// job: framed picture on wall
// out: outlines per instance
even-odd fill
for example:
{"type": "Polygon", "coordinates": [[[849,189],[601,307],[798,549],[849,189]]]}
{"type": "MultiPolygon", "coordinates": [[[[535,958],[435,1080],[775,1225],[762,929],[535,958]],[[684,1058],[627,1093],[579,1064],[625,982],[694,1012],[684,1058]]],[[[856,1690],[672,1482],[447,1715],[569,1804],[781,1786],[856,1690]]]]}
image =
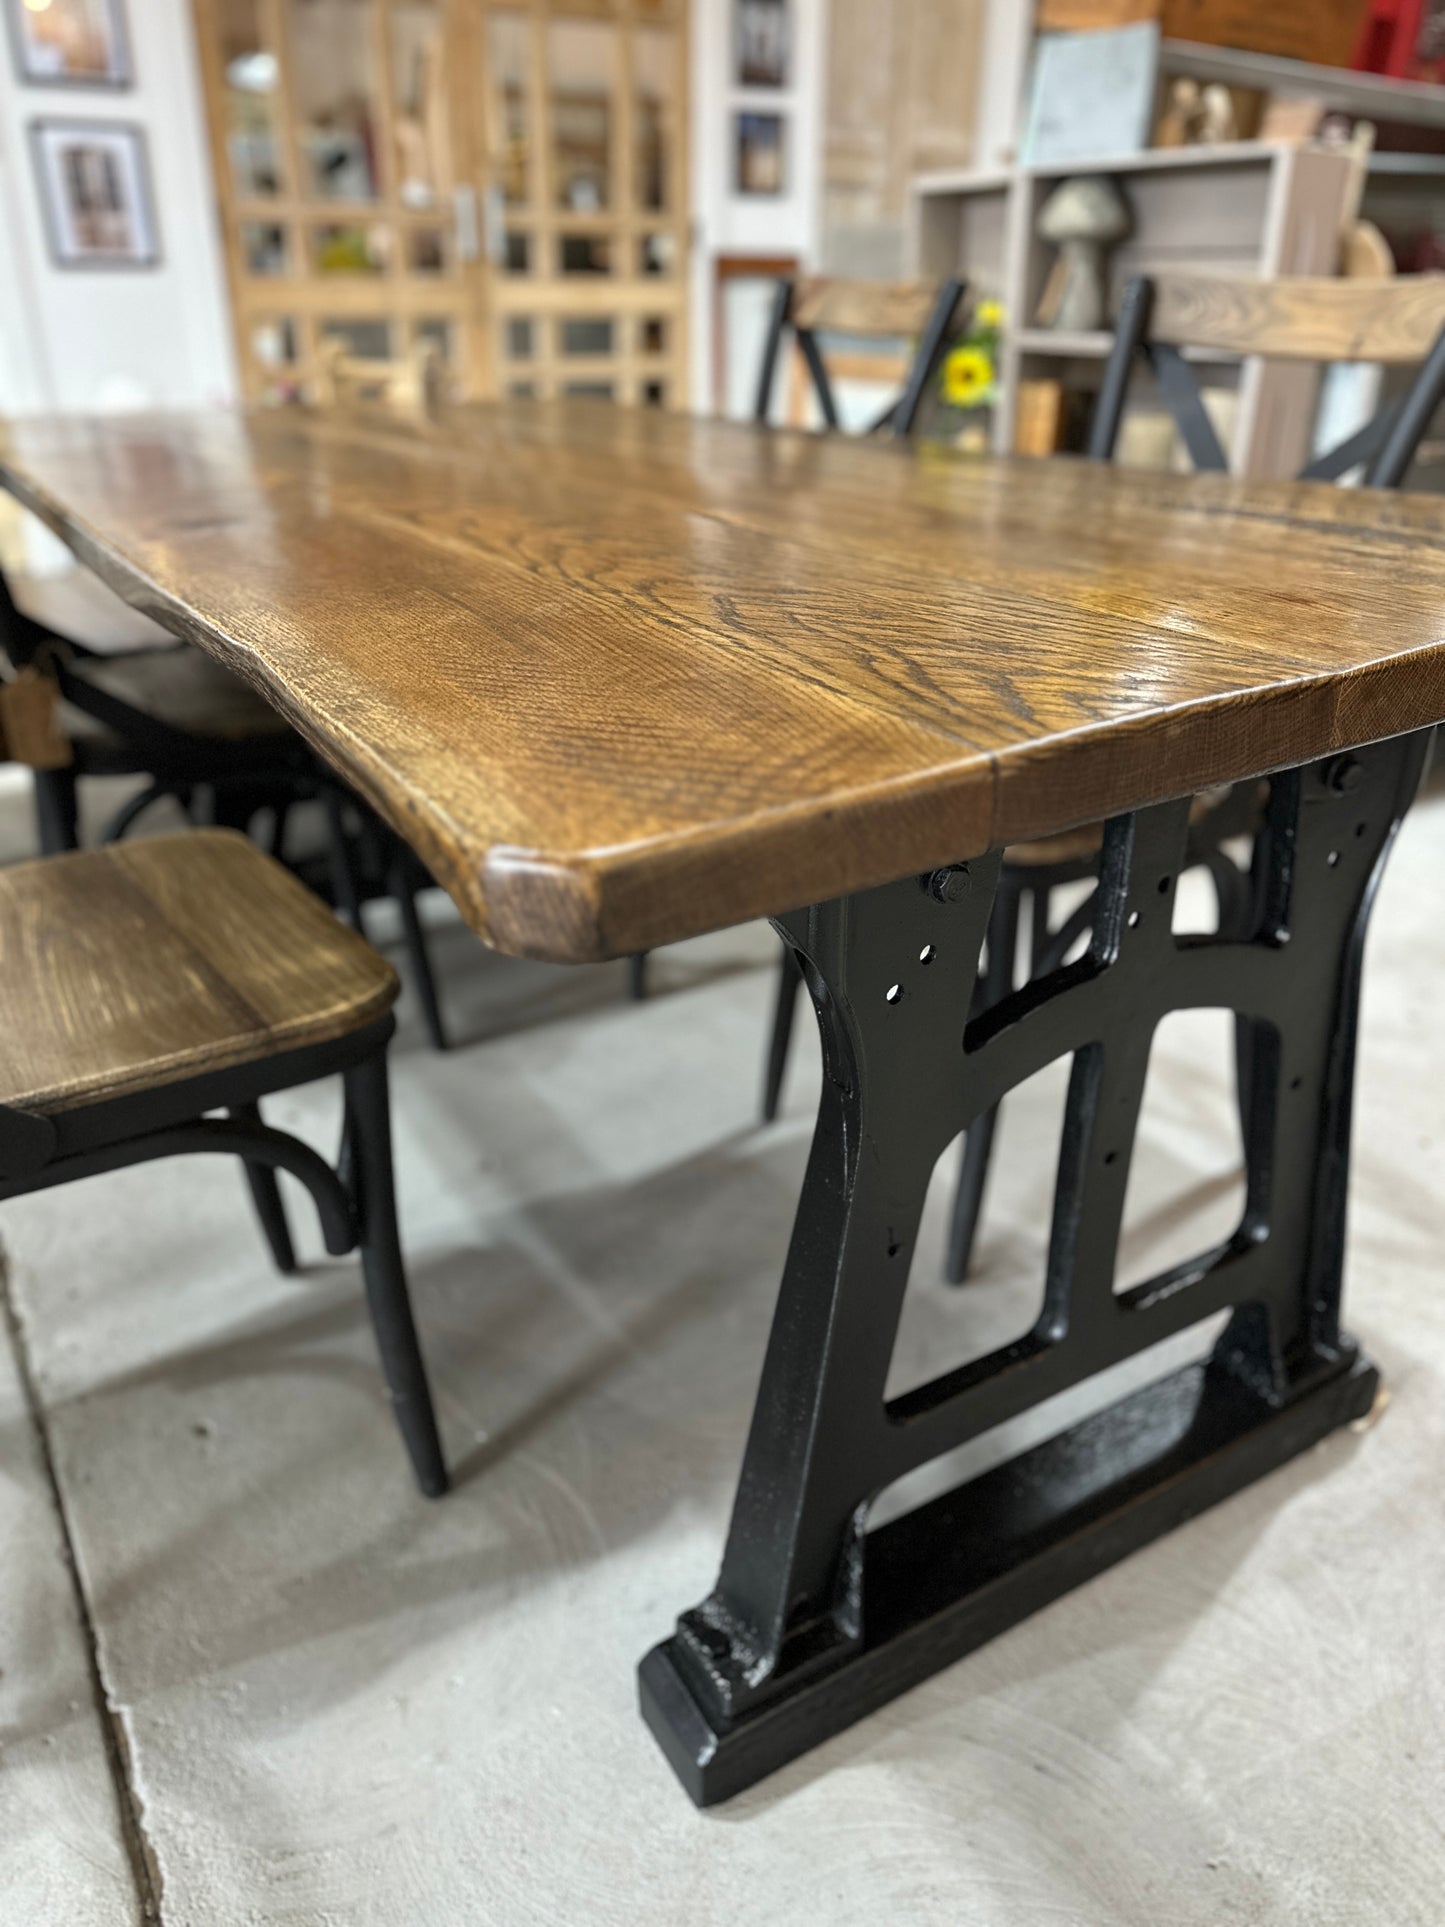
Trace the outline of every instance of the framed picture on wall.
{"type": "Polygon", "coordinates": [[[30,136],[48,237],[55,265],[66,268],[145,267],[159,262],[159,244],[143,128],[128,122],[47,119],[31,123],[30,136]]]}
{"type": "Polygon", "coordinates": [[[9,29],[19,78],[29,84],[127,87],[133,78],[122,0],[22,0],[3,0],[9,20],[9,29]]]}
{"type": "Polygon", "coordinates": [[[773,113],[740,112],[736,118],[736,190],[741,195],[779,195],[785,190],[785,122],[783,116],[773,113]]]}
{"type": "Polygon", "coordinates": [[[735,0],[736,80],[741,87],[786,87],[789,50],[789,17],[787,0],[735,0]]]}

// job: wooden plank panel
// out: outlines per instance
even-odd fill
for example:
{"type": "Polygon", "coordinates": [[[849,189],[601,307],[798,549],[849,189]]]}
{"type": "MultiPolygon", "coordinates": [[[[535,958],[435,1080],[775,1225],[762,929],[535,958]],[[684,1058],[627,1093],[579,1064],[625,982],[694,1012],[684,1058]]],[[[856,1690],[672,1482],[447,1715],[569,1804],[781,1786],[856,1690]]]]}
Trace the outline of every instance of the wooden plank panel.
{"type": "Polygon", "coordinates": [[[914,336],[921,332],[938,297],[938,286],[926,283],[857,281],[822,277],[801,277],[796,284],[791,311],[795,325],[802,328],[871,337],[914,336]]]}
{"type": "Polygon", "coordinates": [[[1445,325],[1445,274],[1429,274],[1384,281],[1308,277],[1274,280],[1221,276],[1163,275],[1156,279],[1150,333],[1157,340],[1285,359],[1317,361],[1356,360],[1411,364],[1422,360],[1445,325]]]}
{"type": "Polygon", "coordinates": [[[297,414],[16,423],[0,464],[13,489],[133,602],[251,677],[417,846],[484,937],[512,951],[570,959],[614,954],[970,855],[1003,838],[1056,832],[1115,810],[1445,718],[1445,505],[1430,497],[1115,472],[1077,463],[983,462],[588,404],[452,409],[428,426],[332,424],[297,414]]]}

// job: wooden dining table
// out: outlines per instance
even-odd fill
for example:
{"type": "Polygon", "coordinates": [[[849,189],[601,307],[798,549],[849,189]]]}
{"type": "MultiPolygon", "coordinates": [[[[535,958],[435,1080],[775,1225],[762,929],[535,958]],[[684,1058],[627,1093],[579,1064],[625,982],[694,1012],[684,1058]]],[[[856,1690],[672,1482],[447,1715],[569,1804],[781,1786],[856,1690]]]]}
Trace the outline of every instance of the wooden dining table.
{"type": "Polygon", "coordinates": [[[641,1663],[643,1713],[694,1800],[724,1799],[1129,1552],[1371,1409],[1378,1379],[1339,1323],[1351,1097],[1364,925],[1389,844],[1420,779],[1430,727],[1445,717],[1445,506],[1435,497],[996,459],[736,426],[591,402],[456,407],[427,424],[324,419],[301,410],[19,421],[0,434],[0,479],[122,597],[250,680],[420,853],[482,938],[514,955],[582,964],[768,915],[799,959],[819,1017],[825,1063],[818,1120],[717,1586],[641,1663]],[[891,1399],[884,1388],[924,1197],[938,1156],[1006,1091],[1056,1059],[1072,1060],[1041,1313],[1019,1340],[891,1399]],[[1205,1006],[1241,1017],[1247,1202],[1232,1236],[1161,1275],[1117,1290],[1115,1256],[1151,1038],[1169,1012],[1205,1006]],[[1091,932],[1084,952],[982,1008],[975,987],[1005,845],[1103,823],[1091,932]],[[1175,931],[1175,895],[1197,791],[1261,778],[1248,927],[1203,935],[1175,931]],[[1032,1413],[1036,1443],[874,1528],[872,1501],[909,1473],[1032,1413]],[[1108,1371],[1140,1374],[1152,1348],[1224,1316],[1213,1349],[1051,1432],[1037,1408],[1108,1371]]]}

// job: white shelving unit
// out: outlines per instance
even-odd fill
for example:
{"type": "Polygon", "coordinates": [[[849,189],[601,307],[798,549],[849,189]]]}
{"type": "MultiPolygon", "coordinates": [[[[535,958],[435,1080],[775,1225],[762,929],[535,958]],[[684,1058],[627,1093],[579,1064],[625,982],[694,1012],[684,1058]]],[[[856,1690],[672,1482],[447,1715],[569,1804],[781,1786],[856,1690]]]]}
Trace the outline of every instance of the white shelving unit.
{"type": "MultiPolygon", "coordinates": [[[[1111,297],[1133,273],[1185,268],[1273,276],[1333,274],[1353,163],[1342,151],[1242,142],[1215,146],[1154,150],[1088,164],[922,175],[912,183],[910,237],[911,271],[929,279],[956,272],[965,277],[975,298],[993,295],[1005,308],[993,442],[1001,453],[1012,448],[1019,382],[1053,376],[1071,387],[1095,386],[1109,342],[1108,333],[1060,333],[1031,325],[1055,251],[1034,233],[1039,207],[1059,180],[1085,171],[1115,177],[1134,213],[1134,232],[1109,258],[1111,297]]],[[[1238,398],[1230,462],[1240,475],[1292,474],[1305,461],[1317,370],[1250,359],[1237,366],[1238,398]]]]}

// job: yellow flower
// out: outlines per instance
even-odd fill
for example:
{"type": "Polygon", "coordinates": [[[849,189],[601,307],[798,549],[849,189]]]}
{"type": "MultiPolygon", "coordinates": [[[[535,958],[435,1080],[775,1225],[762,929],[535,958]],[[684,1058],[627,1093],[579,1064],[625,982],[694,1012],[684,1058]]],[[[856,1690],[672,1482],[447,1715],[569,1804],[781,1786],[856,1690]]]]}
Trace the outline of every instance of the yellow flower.
{"type": "Polygon", "coordinates": [[[951,405],[962,408],[974,406],[985,398],[992,387],[994,374],[991,359],[985,350],[976,346],[964,345],[953,350],[946,358],[943,365],[942,389],[944,398],[951,405]]]}
{"type": "Polygon", "coordinates": [[[986,329],[997,329],[1003,325],[1003,306],[998,300],[989,299],[979,302],[974,312],[974,318],[977,325],[986,329]]]}

